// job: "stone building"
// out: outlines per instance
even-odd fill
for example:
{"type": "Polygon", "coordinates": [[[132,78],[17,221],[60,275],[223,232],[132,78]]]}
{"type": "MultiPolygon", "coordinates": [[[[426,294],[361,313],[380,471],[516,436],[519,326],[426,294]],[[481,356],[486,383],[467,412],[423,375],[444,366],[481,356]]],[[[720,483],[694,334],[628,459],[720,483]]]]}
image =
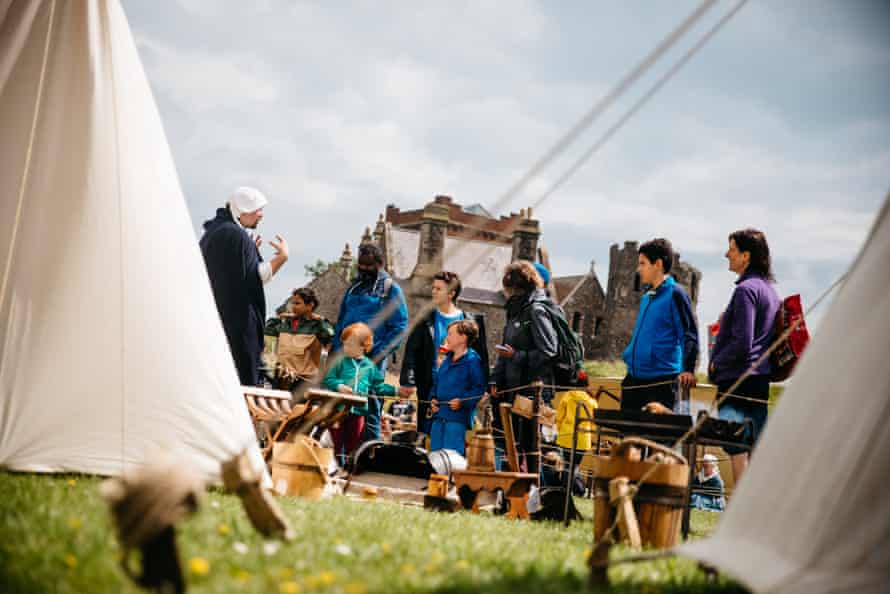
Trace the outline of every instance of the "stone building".
{"type": "MultiPolygon", "coordinates": [[[[442,269],[458,272],[464,285],[457,305],[466,311],[485,314],[490,352],[501,337],[505,319],[503,307],[505,299],[501,289],[501,275],[505,266],[515,259],[535,260],[539,258],[540,225],[529,209],[496,218],[479,205],[462,207],[447,196],[438,196],[421,209],[404,211],[390,204],[373,229],[367,228],[361,242],[376,242],[384,251],[387,270],[404,289],[412,319],[430,304],[430,290],[433,275],[442,269]]],[[[562,304],[570,325],[581,335],[588,359],[617,359],[630,339],[642,293],[635,275],[638,243],[626,241],[623,248],[611,247],[607,290],[602,285],[592,264],[587,274],[554,277],[550,289],[556,300],[562,304]]],[[[310,283],[320,297],[319,313],[334,321],[338,314],[339,301],[348,285],[353,256],[347,244],[338,266],[332,267],[310,283]]],[[[700,272],[677,257],[673,272],[696,304],[700,272]]]]}

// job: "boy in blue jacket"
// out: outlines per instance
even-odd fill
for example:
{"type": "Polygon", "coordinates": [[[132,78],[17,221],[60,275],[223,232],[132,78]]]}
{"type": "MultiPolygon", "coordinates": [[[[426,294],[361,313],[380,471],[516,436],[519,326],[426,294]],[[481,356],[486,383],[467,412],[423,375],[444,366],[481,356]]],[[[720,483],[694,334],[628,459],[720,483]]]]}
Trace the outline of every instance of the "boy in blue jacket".
{"type": "Polygon", "coordinates": [[[448,327],[446,342],[447,353],[435,377],[430,395],[430,410],[432,414],[430,433],[430,450],[450,449],[465,455],[465,432],[472,426],[473,411],[486,390],[487,385],[481,359],[477,352],[468,346],[478,335],[478,327],[474,321],[465,319],[451,323],[448,327]]]}
{"type": "Polygon", "coordinates": [[[651,402],[657,402],[671,410],[675,405],[677,384],[688,389],[696,384],[695,371],[699,349],[697,325],[690,298],[669,274],[675,254],[668,239],[654,239],[642,244],[639,248],[637,272],[646,290],[641,300],[633,334],[629,344],[622,354],[627,367],[627,375],[622,382],[621,410],[639,410],[651,402]]]}

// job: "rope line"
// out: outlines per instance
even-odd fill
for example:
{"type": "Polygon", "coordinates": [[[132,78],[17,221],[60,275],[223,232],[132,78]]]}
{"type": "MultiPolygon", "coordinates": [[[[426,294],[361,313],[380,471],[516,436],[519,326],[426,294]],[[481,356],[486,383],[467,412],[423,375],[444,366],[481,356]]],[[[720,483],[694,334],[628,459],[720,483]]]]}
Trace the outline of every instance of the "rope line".
{"type": "MultiPolygon", "coordinates": [[[[608,94],[593,105],[578,122],[539,158],[526,173],[495,201],[491,210],[496,211],[502,208],[552,161],[568,148],[570,144],[622,95],[673,46],[677,43],[700,18],[715,4],[717,0],[703,0],[689,15],[662,40],[627,74],[612,88],[608,94]]],[[[384,357],[396,348],[390,345],[399,345],[435,307],[430,301],[417,313],[403,332],[381,351],[380,357],[384,357]]],[[[369,324],[373,332],[395,311],[397,303],[391,301],[378,312],[369,324]]],[[[482,250],[466,269],[465,275],[471,274],[498,246],[492,245],[482,250]]],[[[447,261],[466,246],[462,244],[456,244],[445,251],[442,261],[447,261]]],[[[510,237],[519,224],[519,218],[509,224],[510,237]]],[[[333,365],[342,357],[342,352],[334,355],[333,365]]],[[[538,199],[537,205],[541,204],[549,195],[538,199]]]]}

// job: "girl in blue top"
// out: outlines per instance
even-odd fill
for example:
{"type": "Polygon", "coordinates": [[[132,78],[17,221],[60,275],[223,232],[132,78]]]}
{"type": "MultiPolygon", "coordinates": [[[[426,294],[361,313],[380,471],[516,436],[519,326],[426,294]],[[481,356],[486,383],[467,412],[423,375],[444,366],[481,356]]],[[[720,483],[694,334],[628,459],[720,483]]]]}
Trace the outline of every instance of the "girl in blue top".
{"type": "Polygon", "coordinates": [[[467,345],[478,336],[478,326],[471,320],[460,320],[449,324],[446,339],[447,354],[434,378],[431,394],[431,409],[433,413],[430,434],[431,451],[442,449],[450,449],[465,455],[465,433],[471,426],[474,409],[486,390],[486,380],[480,356],[467,345]]]}

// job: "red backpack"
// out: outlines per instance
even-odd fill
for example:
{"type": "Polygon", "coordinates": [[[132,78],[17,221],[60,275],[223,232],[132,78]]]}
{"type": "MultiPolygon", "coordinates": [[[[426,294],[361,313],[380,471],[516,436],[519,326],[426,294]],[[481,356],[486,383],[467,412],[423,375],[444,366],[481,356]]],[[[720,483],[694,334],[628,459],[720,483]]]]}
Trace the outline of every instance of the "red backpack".
{"type": "Polygon", "coordinates": [[[774,382],[780,382],[788,379],[806,347],[810,339],[804,318],[800,295],[795,294],[783,299],[776,317],[774,328],[774,339],[779,339],[785,332],[794,327],[790,334],[781,341],[771,355],[770,359],[772,370],[770,380],[774,382]]]}

